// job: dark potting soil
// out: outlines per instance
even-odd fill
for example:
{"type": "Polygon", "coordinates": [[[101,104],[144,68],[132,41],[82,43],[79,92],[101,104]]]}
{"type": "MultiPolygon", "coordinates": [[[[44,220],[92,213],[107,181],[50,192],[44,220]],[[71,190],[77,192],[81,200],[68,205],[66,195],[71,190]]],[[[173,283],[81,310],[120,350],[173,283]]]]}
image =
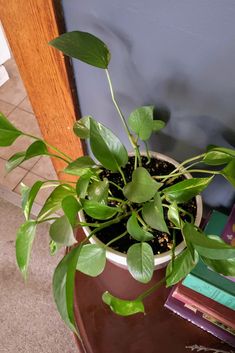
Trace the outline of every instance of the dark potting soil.
{"type": "MultiPolygon", "coordinates": [[[[156,230],[151,230],[151,232],[154,236],[154,239],[148,242],[151,246],[155,255],[168,251],[173,247],[173,233],[169,234],[156,230]]],[[[150,175],[167,175],[175,169],[175,166],[168,162],[152,158],[149,164],[147,157],[142,157],[142,166],[147,169],[150,175]]],[[[96,233],[96,237],[105,244],[125,232],[127,220],[131,216],[127,216],[127,218],[118,223],[104,229],[96,233]]],[[[127,235],[118,240],[110,245],[110,247],[119,252],[126,253],[131,245],[138,242],[128,234],[127,235]]],[[[108,180],[113,182],[123,188],[124,184],[121,175],[108,170],[103,170],[99,177],[102,179],[107,178],[108,180]]],[[[129,160],[125,168],[122,168],[124,174],[127,182],[130,182],[132,178],[132,174],[134,170],[134,157],[129,157],[129,160]]],[[[192,199],[191,201],[180,205],[185,211],[191,213],[195,218],[196,212],[196,200],[192,199]]],[[[113,197],[123,199],[122,191],[110,183],[109,187],[113,197]]],[[[177,229],[175,233],[176,245],[177,245],[183,240],[182,233],[177,229]]],[[[166,185],[162,186],[161,190],[165,187],[167,187],[185,179],[185,176],[180,176],[172,182],[166,185]]],[[[189,216],[181,212],[180,216],[184,220],[190,221],[189,216]]],[[[85,216],[87,222],[97,222],[96,220],[86,215],[85,216]]],[[[113,201],[109,202],[109,206],[117,206],[119,202],[113,201]]],[[[173,226],[167,218],[165,217],[168,226],[173,226]]],[[[164,208],[165,216],[167,212],[166,208],[164,208]]]]}

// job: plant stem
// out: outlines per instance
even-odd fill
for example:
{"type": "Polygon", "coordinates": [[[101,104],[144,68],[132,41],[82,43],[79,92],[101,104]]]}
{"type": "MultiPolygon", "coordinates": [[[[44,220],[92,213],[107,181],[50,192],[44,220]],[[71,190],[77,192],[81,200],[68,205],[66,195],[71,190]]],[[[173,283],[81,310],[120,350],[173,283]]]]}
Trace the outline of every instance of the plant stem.
{"type": "Polygon", "coordinates": [[[122,167],[118,167],[118,169],[122,177],[123,181],[125,185],[127,184],[125,176],[121,168],[122,167]]]}
{"type": "Polygon", "coordinates": [[[120,235],[113,239],[105,245],[105,248],[109,247],[110,245],[123,237],[129,232],[126,231],[124,232],[120,235]]]}
{"type": "Polygon", "coordinates": [[[130,216],[131,212],[129,212],[124,215],[118,217],[112,220],[105,222],[101,224],[100,225],[100,226],[93,230],[91,232],[87,238],[82,241],[82,243],[87,240],[91,238],[94,234],[101,230],[110,226],[111,225],[118,223],[124,218],[126,218],[129,214],[130,216]]]}
{"type": "MultiPolygon", "coordinates": [[[[40,138],[30,134],[24,133],[23,134],[23,135],[34,139],[40,141],[44,142],[46,145],[52,149],[60,154],[67,159],[68,159],[69,163],[72,161],[72,158],[63,152],[61,151],[56,147],[43,140],[40,138]]],[[[66,162],[68,163],[67,160],[66,162]]]]}
{"type": "Polygon", "coordinates": [[[147,141],[144,141],[146,152],[148,160],[147,164],[149,164],[151,160],[151,158],[149,152],[147,141]]]}
{"type": "Polygon", "coordinates": [[[160,179],[164,178],[163,182],[169,178],[173,178],[183,175],[187,172],[194,173],[203,173],[217,175],[221,173],[218,171],[203,170],[199,169],[192,169],[194,170],[183,171],[175,174],[171,174],[171,173],[167,175],[157,176],[151,176],[155,179],[160,179]]]}
{"type": "Polygon", "coordinates": [[[38,224],[42,224],[41,223],[49,221],[58,219],[59,218],[61,217],[49,217],[51,218],[47,218],[40,221],[37,221],[38,224]]]}
{"type": "Polygon", "coordinates": [[[85,226],[97,228],[100,227],[100,224],[96,223],[78,222],[80,221],[78,221],[75,226],[79,226],[79,225],[83,227],[85,226]]]}
{"type": "Polygon", "coordinates": [[[137,297],[136,300],[140,300],[141,301],[151,294],[159,288],[166,280],[165,276],[163,279],[158,282],[150,288],[137,297]]]}
{"type": "Polygon", "coordinates": [[[120,190],[123,191],[123,189],[117,184],[112,181],[109,180],[109,183],[113,185],[120,190]]]}
{"type": "Polygon", "coordinates": [[[142,225],[148,229],[150,228],[139,215],[140,214],[136,213],[136,216],[139,221],[142,225]]]}
{"type": "Polygon", "coordinates": [[[170,174],[170,175],[175,173],[177,171],[181,169],[184,165],[194,161],[198,159],[200,159],[204,157],[205,155],[205,153],[204,153],[200,155],[198,155],[196,156],[188,159],[184,161],[175,168],[170,174]]]}
{"type": "Polygon", "coordinates": [[[135,151],[136,155],[137,156],[139,161],[139,165],[141,166],[141,158],[138,145],[137,144],[133,139],[133,137],[130,131],[126,122],[123,114],[115,98],[115,97],[112,84],[111,77],[110,77],[108,69],[105,69],[105,71],[107,78],[111,95],[112,100],[117,111],[121,119],[122,123],[124,127],[130,142],[135,151]]]}

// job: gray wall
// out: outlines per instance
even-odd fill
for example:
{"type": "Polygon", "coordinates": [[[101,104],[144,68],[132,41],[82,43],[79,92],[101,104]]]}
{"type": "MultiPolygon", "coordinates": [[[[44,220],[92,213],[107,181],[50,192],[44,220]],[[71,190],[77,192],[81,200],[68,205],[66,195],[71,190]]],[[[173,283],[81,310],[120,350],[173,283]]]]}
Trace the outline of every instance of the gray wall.
{"type": "MultiPolygon", "coordinates": [[[[154,136],[151,141],[152,148],[181,160],[194,154],[203,151],[208,144],[216,144],[230,147],[235,144],[235,19],[235,0],[125,0],[85,0],[63,0],[66,24],[69,31],[77,29],[93,33],[105,41],[111,50],[112,56],[110,71],[118,100],[127,116],[132,110],[141,105],[154,104],[169,121],[163,133],[154,136]]],[[[75,61],[74,65],[82,114],[90,114],[113,129],[120,138],[129,146],[111,101],[104,71],[75,61]]],[[[204,194],[205,201],[211,206],[220,207],[230,207],[234,199],[233,188],[218,176],[215,186],[211,186],[204,194]]]]}

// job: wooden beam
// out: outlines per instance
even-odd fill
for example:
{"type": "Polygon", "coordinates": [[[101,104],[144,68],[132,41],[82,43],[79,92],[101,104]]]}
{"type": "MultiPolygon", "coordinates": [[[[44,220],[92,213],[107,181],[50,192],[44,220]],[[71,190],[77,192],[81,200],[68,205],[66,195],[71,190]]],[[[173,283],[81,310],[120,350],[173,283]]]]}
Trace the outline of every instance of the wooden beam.
{"type": "MultiPolygon", "coordinates": [[[[46,0],[0,0],[0,18],[2,22],[12,51],[24,83],[43,136],[48,143],[55,146],[70,156],[74,159],[84,154],[82,143],[73,133],[72,128],[75,121],[78,117],[78,105],[75,97],[72,76],[72,70],[67,59],[59,52],[48,45],[49,41],[57,36],[64,31],[63,16],[61,8],[60,1],[46,0]]],[[[64,162],[57,159],[53,159],[53,163],[58,175],[64,167],[64,162]]]]}

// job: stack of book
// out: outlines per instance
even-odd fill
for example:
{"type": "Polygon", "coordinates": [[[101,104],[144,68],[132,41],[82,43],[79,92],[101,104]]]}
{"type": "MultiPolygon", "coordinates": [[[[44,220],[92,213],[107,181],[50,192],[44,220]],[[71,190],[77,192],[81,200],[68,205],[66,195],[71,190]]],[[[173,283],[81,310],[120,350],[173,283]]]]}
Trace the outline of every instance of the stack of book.
{"type": "MultiPolygon", "coordinates": [[[[210,333],[234,347],[235,347],[235,278],[226,277],[215,272],[207,266],[200,260],[198,264],[182,282],[173,288],[164,306],[180,316],[210,333]]],[[[219,235],[226,242],[235,245],[235,204],[229,216],[229,217],[217,211],[213,211],[205,228],[205,234],[210,234],[219,235]]]]}

